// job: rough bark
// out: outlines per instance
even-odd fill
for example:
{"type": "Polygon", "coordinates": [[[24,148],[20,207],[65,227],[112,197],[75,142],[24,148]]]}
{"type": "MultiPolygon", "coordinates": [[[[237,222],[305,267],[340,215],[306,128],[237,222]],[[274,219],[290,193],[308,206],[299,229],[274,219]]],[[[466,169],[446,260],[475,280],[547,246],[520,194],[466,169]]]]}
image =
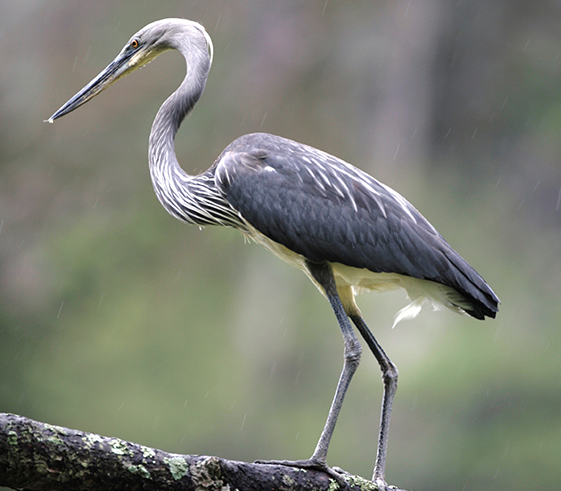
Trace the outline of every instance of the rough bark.
{"type": "MultiPolygon", "coordinates": [[[[173,454],[122,440],[74,430],[34,421],[17,415],[0,413],[0,485],[20,490],[40,491],[141,490],[223,491],[308,490],[334,491],[340,488],[338,484],[321,471],[303,470],[284,466],[238,462],[211,456],[173,454]]],[[[376,490],[374,483],[355,476],[344,475],[350,489],[376,490]]]]}

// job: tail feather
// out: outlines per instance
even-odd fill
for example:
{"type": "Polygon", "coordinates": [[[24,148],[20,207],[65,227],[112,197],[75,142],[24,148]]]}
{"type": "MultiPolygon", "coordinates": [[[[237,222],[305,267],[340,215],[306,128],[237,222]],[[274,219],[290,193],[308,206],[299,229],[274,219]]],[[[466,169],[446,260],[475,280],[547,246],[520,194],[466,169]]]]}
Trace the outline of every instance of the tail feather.
{"type": "Polygon", "coordinates": [[[482,321],[486,317],[495,318],[498,308],[499,300],[490,287],[479,277],[478,286],[464,280],[462,286],[450,286],[451,281],[447,284],[430,280],[425,280],[413,278],[402,279],[401,286],[406,290],[411,302],[397,313],[394,319],[393,327],[403,320],[412,319],[418,315],[423,305],[427,304],[435,310],[445,307],[457,313],[468,315],[482,321]]]}
{"type": "Polygon", "coordinates": [[[451,303],[464,311],[469,315],[477,319],[482,320],[486,317],[495,318],[500,300],[494,292],[481,276],[460,255],[451,248],[446,255],[450,263],[451,269],[448,274],[447,280],[445,284],[451,287],[453,291],[448,291],[446,295],[451,303]]]}

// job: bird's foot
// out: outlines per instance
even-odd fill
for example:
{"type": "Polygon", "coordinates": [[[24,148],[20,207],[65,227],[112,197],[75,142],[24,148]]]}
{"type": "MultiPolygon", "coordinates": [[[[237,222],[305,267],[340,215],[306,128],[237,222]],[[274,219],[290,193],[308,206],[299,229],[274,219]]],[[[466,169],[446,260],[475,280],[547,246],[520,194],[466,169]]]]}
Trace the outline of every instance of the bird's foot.
{"type": "Polygon", "coordinates": [[[377,490],[380,491],[406,491],[394,485],[388,485],[384,478],[384,477],[377,476],[375,473],[374,475],[371,482],[375,485],[377,490]]]}
{"type": "Polygon", "coordinates": [[[376,486],[378,490],[379,491],[392,491],[392,488],[388,485],[384,479],[373,477],[373,482],[376,486]]]}
{"type": "Polygon", "coordinates": [[[324,462],[313,459],[307,459],[305,460],[298,460],[294,461],[282,460],[259,460],[254,463],[261,464],[280,465],[284,466],[321,471],[327,474],[330,478],[335,480],[339,485],[340,489],[349,489],[349,484],[342,476],[350,474],[339,468],[331,468],[324,462]]]}

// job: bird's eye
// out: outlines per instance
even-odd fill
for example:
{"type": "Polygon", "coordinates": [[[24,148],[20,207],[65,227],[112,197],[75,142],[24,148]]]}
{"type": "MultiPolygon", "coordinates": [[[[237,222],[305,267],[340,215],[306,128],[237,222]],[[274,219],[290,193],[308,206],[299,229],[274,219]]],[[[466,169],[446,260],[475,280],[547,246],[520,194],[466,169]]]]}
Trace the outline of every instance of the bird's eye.
{"type": "Polygon", "coordinates": [[[131,47],[134,48],[138,48],[139,44],[139,41],[137,39],[133,39],[130,44],[131,47]]]}

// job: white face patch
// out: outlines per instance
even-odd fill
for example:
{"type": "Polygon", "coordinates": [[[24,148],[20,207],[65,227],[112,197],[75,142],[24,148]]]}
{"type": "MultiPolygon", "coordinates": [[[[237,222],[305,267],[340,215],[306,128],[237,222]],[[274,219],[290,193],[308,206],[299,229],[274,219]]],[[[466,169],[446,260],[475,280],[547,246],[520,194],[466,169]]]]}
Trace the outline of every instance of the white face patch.
{"type": "Polygon", "coordinates": [[[128,70],[133,70],[141,67],[149,63],[154,60],[157,56],[163,52],[162,50],[153,50],[147,51],[143,49],[139,51],[139,52],[132,56],[128,64],[128,70]]]}
{"type": "Polygon", "coordinates": [[[131,68],[137,65],[142,59],[144,55],[145,54],[141,51],[140,51],[134,55],[130,60],[128,64],[130,68],[131,68]]]}

